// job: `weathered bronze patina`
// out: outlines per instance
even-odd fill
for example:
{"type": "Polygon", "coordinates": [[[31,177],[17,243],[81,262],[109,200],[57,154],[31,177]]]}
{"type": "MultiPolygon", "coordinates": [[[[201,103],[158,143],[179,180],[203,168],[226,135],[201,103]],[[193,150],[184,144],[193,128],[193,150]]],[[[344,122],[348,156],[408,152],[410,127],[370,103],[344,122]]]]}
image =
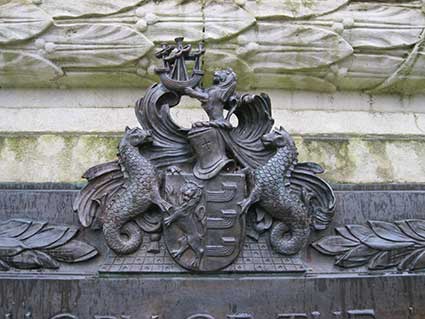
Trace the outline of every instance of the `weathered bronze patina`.
{"type": "Polygon", "coordinates": [[[119,159],[111,163],[101,164],[90,169],[84,175],[89,182],[75,203],[82,225],[88,227],[101,225],[108,246],[119,255],[134,253],[141,245],[144,232],[150,233],[165,234],[165,246],[175,261],[184,268],[195,271],[218,271],[234,262],[243,248],[247,231],[246,215],[252,215],[249,233],[270,231],[270,242],[275,252],[286,255],[296,255],[307,243],[312,229],[324,230],[332,219],[335,203],[335,198],[331,187],[317,175],[324,170],[316,163],[298,163],[296,146],[292,138],[282,127],[272,130],[273,122],[270,98],[265,94],[240,94],[236,92],[237,75],[230,69],[220,70],[214,73],[212,86],[204,89],[200,84],[202,76],[200,57],[205,51],[201,44],[195,52],[178,37],[175,47],[164,45],[157,55],[163,62],[163,67],[156,69],[162,82],[152,86],[136,105],[136,114],[142,128],[127,129],[119,147],[119,159]],[[195,121],[190,129],[179,127],[171,118],[170,109],[178,105],[183,95],[198,99],[208,116],[209,121],[195,121]],[[265,218],[274,222],[260,229],[255,225],[265,218]],[[233,126],[230,121],[232,115],[238,119],[238,126],[233,126]],[[187,61],[194,61],[193,71],[188,71],[187,61]]]}
{"type": "Polygon", "coordinates": [[[84,173],[87,183],[83,188],[73,185],[0,185],[0,318],[69,319],[325,319],[425,319],[424,297],[425,241],[425,222],[423,216],[425,193],[422,185],[336,185],[337,193],[319,175],[324,172],[320,164],[297,161],[297,147],[292,137],[283,127],[273,129],[271,102],[266,94],[241,94],[236,91],[237,75],[230,69],[215,71],[212,86],[203,87],[202,55],[206,52],[202,44],[195,51],[179,37],[174,45],[163,45],[157,56],[164,63],[157,71],[161,82],[150,87],[136,105],[136,115],[141,127],[126,128],[118,147],[118,158],[114,161],[94,166],[84,173]],[[178,106],[183,95],[199,100],[208,117],[207,121],[194,121],[190,128],[182,128],[173,121],[169,110],[178,106]],[[328,256],[335,256],[334,264],[328,256]]]}

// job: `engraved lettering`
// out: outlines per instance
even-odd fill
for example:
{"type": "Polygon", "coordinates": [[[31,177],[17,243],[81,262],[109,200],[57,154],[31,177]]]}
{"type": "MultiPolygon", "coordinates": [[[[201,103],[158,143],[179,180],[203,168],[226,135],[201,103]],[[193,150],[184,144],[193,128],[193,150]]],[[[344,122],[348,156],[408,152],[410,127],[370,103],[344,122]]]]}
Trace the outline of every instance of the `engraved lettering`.
{"type": "Polygon", "coordinates": [[[214,317],[208,314],[196,314],[192,315],[186,318],[189,319],[215,319],[214,317]]]}
{"type": "Polygon", "coordinates": [[[372,309],[365,309],[363,310],[348,310],[347,313],[348,314],[348,318],[353,319],[372,319],[370,318],[376,319],[374,310],[372,309]]]}
{"type": "Polygon", "coordinates": [[[79,318],[69,313],[63,313],[65,314],[60,314],[56,315],[50,319],[77,319],[79,318]]]}
{"type": "Polygon", "coordinates": [[[307,314],[305,313],[288,313],[286,314],[279,314],[277,318],[280,319],[293,319],[304,318],[308,318],[307,314]]]}
{"type": "Polygon", "coordinates": [[[248,313],[240,313],[236,314],[231,314],[227,315],[227,318],[230,319],[254,319],[253,315],[248,313]]]}
{"type": "Polygon", "coordinates": [[[342,312],[340,311],[336,311],[331,314],[333,314],[335,319],[339,319],[342,318],[342,312]]]}

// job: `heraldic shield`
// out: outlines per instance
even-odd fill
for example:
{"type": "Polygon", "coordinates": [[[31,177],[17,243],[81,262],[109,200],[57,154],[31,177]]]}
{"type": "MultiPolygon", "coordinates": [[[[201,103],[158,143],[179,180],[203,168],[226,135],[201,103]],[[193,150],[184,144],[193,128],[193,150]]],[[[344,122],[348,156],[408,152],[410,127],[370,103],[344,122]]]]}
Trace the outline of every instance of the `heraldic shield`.
{"type": "Polygon", "coordinates": [[[228,68],[214,72],[211,87],[202,87],[201,82],[203,74],[201,57],[205,51],[202,42],[195,51],[190,44],[184,45],[182,38],[176,38],[176,45],[164,44],[156,56],[162,60],[162,66],[156,69],[161,81],[151,86],[137,103],[135,112],[141,127],[127,128],[118,146],[118,159],[91,168],[83,175],[89,182],[80,192],[74,204],[82,226],[102,230],[106,243],[116,256],[137,255],[146,249],[148,254],[161,255],[164,241],[168,253],[177,264],[190,271],[209,272],[224,269],[235,261],[241,251],[247,233],[253,241],[263,239],[267,232],[269,245],[275,253],[287,256],[297,254],[308,244],[312,230],[326,230],[334,215],[335,199],[332,187],[317,175],[324,171],[320,165],[310,162],[298,162],[296,142],[283,127],[273,129],[271,102],[267,94],[237,93],[237,74],[228,68]],[[208,121],[192,120],[190,128],[179,126],[169,110],[179,105],[183,96],[199,100],[208,117],[208,121]],[[191,71],[187,63],[193,64],[191,71]]]}
{"type": "Polygon", "coordinates": [[[164,198],[176,208],[164,220],[164,232],[165,244],[170,254],[177,263],[188,270],[197,271],[217,271],[231,264],[238,256],[244,242],[245,234],[245,216],[241,211],[240,203],[246,196],[245,175],[236,173],[222,173],[209,180],[201,180],[195,177],[194,174],[184,173],[180,174],[167,174],[164,198]]]}

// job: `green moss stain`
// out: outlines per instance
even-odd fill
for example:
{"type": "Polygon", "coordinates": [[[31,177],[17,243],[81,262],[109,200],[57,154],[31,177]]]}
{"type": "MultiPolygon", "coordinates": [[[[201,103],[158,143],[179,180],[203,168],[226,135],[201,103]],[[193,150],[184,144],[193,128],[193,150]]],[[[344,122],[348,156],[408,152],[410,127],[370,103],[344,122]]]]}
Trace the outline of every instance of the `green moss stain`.
{"type": "Polygon", "coordinates": [[[313,9],[315,5],[315,2],[317,2],[317,0],[304,0],[303,3],[304,6],[308,8],[313,9]]]}
{"type": "Polygon", "coordinates": [[[389,182],[394,180],[394,174],[392,164],[386,152],[386,147],[387,141],[375,141],[367,143],[368,150],[371,156],[378,164],[376,172],[379,179],[389,182]]]}
{"type": "MultiPolygon", "coordinates": [[[[418,141],[410,142],[412,143],[412,147],[417,155],[418,155],[419,159],[421,159],[421,165],[425,166],[425,140],[424,140],[420,142],[418,141]]],[[[1,143],[0,146],[1,148],[1,143]]]]}
{"type": "Polygon", "coordinates": [[[62,154],[62,156],[64,157],[64,161],[66,159],[71,159],[73,155],[73,149],[75,148],[78,141],[78,137],[72,136],[62,136],[62,137],[64,144],[64,148],[62,154]]]}
{"type": "Polygon", "coordinates": [[[300,4],[298,0],[297,1],[289,0],[285,0],[284,2],[286,7],[290,10],[291,10],[293,15],[295,16],[297,15],[299,10],[300,10],[300,4]]]}
{"type": "MultiPolygon", "coordinates": [[[[365,137],[317,136],[308,136],[302,137],[296,136],[295,140],[299,149],[299,161],[311,161],[322,165],[326,171],[323,177],[330,182],[335,183],[406,182],[419,182],[424,180],[423,173],[425,169],[425,139],[419,138],[413,139],[387,139],[383,137],[378,139],[370,139],[365,137]],[[414,165],[403,166],[409,157],[413,157],[414,165]]],[[[116,159],[117,147],[122,134],[81,134],[9,135],[0,136],[0,157],[3,169],[0,173],[0,181],[57,182],[81,182],[80,177],[84,171],[95,165],[116,159]]]]}
{"type": "Polygon", "coordinates": [[[89,168],[95,165],[113,160],[117,158],[117,147],[120,137],[113,135],[84,135],[77,137],[73,140],[74,146],[72,150],[72,162],[69,163],[75,173],[74,181],[80,181],[80,176],[89,168]]]}
{"type": "Polygon", "coordinates": [[[0,136],[0,157],[1,157],[4,150],[5,149],[6,139],[4,136],[0,136]]]}
{"type": "Polygon", "coordinates": [[[11,136],[9,137],[5,137],[3,141],[3,149],[10,151],[13,155],[16,161],[25,161],[31,158],[34,154],[37,144],[37,137],[23,136],[11,136]]]}
{"type": "Polygon", "coordinates": [[[323,177],[334,183],[342,182],[346,182],[350,180],[356,168],[356,161],[351,156],[349,149],[349,139],[326,139],[320,140],[310,138],[306,138],[300,141],[301,146],[300,151],[300,161],[312,161],[318,163],[326,170],[323,177]]]}
{"type": "Polygon", "coordinates": [[[107,136],[103,135],[90,135],[82,137],[84,146],[87,153],[91,153],[95,152],[99,158],[107,160],[111,160],[117,157],[116,156],[118,151],[117,147],[120,140],[120,136],[110,135],[107,136]],[[102,150],[102,153],[99,153],[99,150],[102,150]]]}

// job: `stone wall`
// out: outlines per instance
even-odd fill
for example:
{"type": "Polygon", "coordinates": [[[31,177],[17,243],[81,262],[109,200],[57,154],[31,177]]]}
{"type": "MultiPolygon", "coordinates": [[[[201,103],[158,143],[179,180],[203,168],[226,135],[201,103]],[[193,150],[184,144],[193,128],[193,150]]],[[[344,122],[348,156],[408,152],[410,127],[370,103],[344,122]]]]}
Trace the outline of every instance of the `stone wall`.
{"type": "MultiPolygon", "coordinates": [[[[126,125],[137,125],[132,107],[148,86],[158,80],[152,68],[160,62],[154,58],[155,49],[163,42],[172,42],[175,36],[183,36],[190,42],[204,41],[207,49],[204,61],[207,85],[214,69],[230,66],[239,74],[239,91],[268,92],[271,96],[276,124],[285,126],[297,139],[301,159],[318,161],[328,169],[327,178],[334,183],[425,183],[425,54],[423,50],[425,19],[422,1],[278,0],[193,1],[87,0],[60,1],[54,0],[0,0],[0,144],[0,182],[79,182],[81,173],[91,165],[114,158],[117,140],[126,125]]],[[[174,112],[175,120],[185,126],[204,116],[199,106],[185,100],[174,112]]]]}

